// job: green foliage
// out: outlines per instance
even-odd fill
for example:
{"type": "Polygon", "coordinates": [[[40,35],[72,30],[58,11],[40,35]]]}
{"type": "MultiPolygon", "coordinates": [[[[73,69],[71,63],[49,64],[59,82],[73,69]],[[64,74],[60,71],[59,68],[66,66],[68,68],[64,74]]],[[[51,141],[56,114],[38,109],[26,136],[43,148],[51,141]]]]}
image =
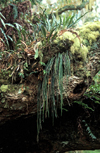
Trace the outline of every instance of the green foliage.
{"type": "Polygon", "coordinates": [[[60,29],[61,30],[69,28],[74,27],[76,24],[86,13],[83,15],[79,17],[77,17],[75,13],[71,14],[69,12],[66,16],[66,14],[62,15],[57,16],[59,15],[53,13],[49,14],[46,12],[48,12],[47,10],[49,9],[42,9],[41,7],[41,14],[40,12],[38,16],[35,15],[34,18],[37,23],[38,24],[35,24],[31,23],[31,25],[33,28],[34,33],[33,35],[35,38],[36,39],[39,37],[44,38],[42,39],[43,41],[46,40],[46,44],[48,41],[48,43],[53,41],[57,35],[57,33],[60,29]]]}
{"type": "Polygon", "coordinates": [[[9,23],[5,23],[4,19],[5,21],[6,19],[2,14],[0,11],[0,20],[2,24],[2,27],[0,27],[0,30],[3,35],[3,38],[0,39],[5,43],[6,40],[6,44],[5,45],[9,46],[8,38],[9,39],[12,41],[14,40],[10,37],[10,36],[5,33],[5,30],[7,26],[13,27],[14,29],[14,26],[13,25],[9,23]],[[4,40],[5,38],[5,42],[4,40]]]}
{"type": "MultiPolygon", "coordinates": [[[[38,90],[37,110],[37,142],[39,138],[39,132],[42,127],[41,122],[44,121],[44,117],[49,117],[50,113],[50,107],[51,109],[52,122],[54,123],[54,117],[57,117],[57,107],[59,106],[61,110],[61,114],[62,116],[63,106],[63,77],[65,74],[66,78],[66,83],[67,85],[68,78],[70,75],[70,60],[67,50],[66,53],[55,55],[55,57],[51,58],[51,59],[47,64],[43,73],[44,74],[43,81],[39,83],[38,90]],[[55,92],[55,85],[57,89],[56,94],[55,92]],[[60,106],[58,102],[58,101],[60,100],[60,106]]],[[[75,20],[75,14],[73,15],[65,16],[61,16],[61,15],[57,18],[53,13],[51,18],[50,19],[50,14],[46,13],[46,9],[41,11],[43,12],[39,14],[39,17],[35,17],[35,19],[38,23],[36,24],[38,25],[30,23],[33,28],[34,34],[35,39],[41,38],[42,48],[41,47],[36,49],[35,52],[35,59],[39,57],[39,54],[40,50],[47,47],[52,46],[53,41],[57,35],[57,32],[60,30],[66,29],[67,28],[72,27],[78,22],[81,17],[75,20]]]]}
{"type": "MultiPolygon", "coordinates": [[[[26,30],[25,27],[24,27],[17,23],[14,23],[14,27],[15,25],[14,29],[17,30],[18,37],[17,40],[14,41],[14,47],[16,51],[18,50],[19,46],[22,46],[22,41],[26,41],[25,42],[26,47],[28,43],[29,45],[29,40],[28,42],[27,39],[28,37],[28,41],[29,39],[30,41],[34,39],[31,37],[30,36],[29,31],[26,30]],[[27,43],[27,44],[26,45],[26,43],[27,43]]],[[[23,49],[22,48],[22,50],[23,50],[23,49]]]]}
{"type": "Polygon", "coordinates": [[[58,24],[57,26],[57,21],[54,15],[53,17],[50,21],[49,17],[48,13],[47,15],[45,11],[42,11],[45,13],[42,14],[43,13],[38,14],[40,15],[40,18],[36,17],[37,23],[38,21],[37,25],[35,24],[31,24],[33,28],[34,34],[35,39],[39,37],[43,38],[43,41],[45,41],[49,43],[51,41],[53,41],[57,34],[56,30],[57,32],[57,28],[58,24]]]}
{"type": "Polygon", "coordinates": [[[93,111],[95,111],[93,109],[86,104],[81,101],[74,101],[74,103],[76,103],[87,109],[89,109],[93,111]]]}
{"type": "Polygon", "coordinates": [[[35,53],[34,59],[38,58],[38,48],[37,50],[36,48],[35,53]]]}
{"type": "MultiPolygon", "coordinates": [[[[35,57],[34,57],[35,59],[39,57],[40,57],[40,61],[42,62],[43,55],[41,50],[43,50],[43,48],[50,47],[53,43],[54,40],[57,36],[58,31],[68,28],[75,26],[76,23],[80,20],[82,16],[78,18],[74,15],[76,14],[72,15],[68,14],[68,16],[65,15],[61,16],[62,15],[56,17],[56,15],[51,13],[52,14],[48,14],[46,10],[47,9],[43,10],[41,7],[42,13],[39,14],[39,16],[35,16],[35,20],[39,23],[35,24],[30,23],[33,28],[34,33],[33,36],[35,39],[41,38],[41,42],[43,47],[39,50],[39,48],[36,48],[35,53],[35,57]],[[51,19],[50,17],[51,15],[51,19]]],[[[62,97],[61,98],[62,100],[62,97]]]]}
{"type": "MultiPolygon", "coordinates": [[[[64,16],[60,15],[60,24],[61,24],[63,29],[66,28],[70,28],[75,27],[78,22],[83,18],[81,17],[83,17],[89,12],[87,12],[82,15],[78,17],[76,13],[72,13],[71,15],[71,13],[67,14],[62,15],[64,16]]],[[[61,28],[61,27],[60,26],[60,28],[61,28]]]]}
{"type": "Polygon", "coordinates": [[[51,107],[51,113],[53,124],[54,122],[54,117],[57,117],[57,107],[60,107],[61,111],[61,115],[62,115],[63,105],[63,77],[65,73],[66,72],[66,75],[67,77],[70,76],[70,61],[68,53],[66,53],[60,54],[59,52],[59,54],[52,58],[50,60],[47,64],[45,68],[44,74],[43,81],[39,83],[38,89],[38,93],[37,110],[38,108],[37,117],[37,127],[38,135],[41,128],[41,117],[43,122],[44,120],[44,116],[47,117],[48,115],[48,118],[50,113],[49,111],[51,107]],[[59,99],[60,101],[60,106],[58,103],[59,99]],[[66,70],[66,68],[68,68],[67,71],[66,70]],[[59,96],[60,94],[60,98],[59,96]]]}
{"type": "Polygon", "coordinates": [[[100,104],[100,70],[98,73],[94,78],[94,84],[91,85],[84,95],[86,96],[92,100],[96,103],[100,104]]]}
{"type": "Polygon", "coordinates": [[[26,61],[24,64],[24,70],[27,70],[28,72],[28,63],[26,61]]]}
{"type": "Polygon", "coordinates": [[[82,120],[83,123],[85,123],[86,130],[91,138],[93,139],[91,140],[96,140],[97,138],[96,137],[92,132],[90,128],[86,122],[85,120],[82,120]]]}
{"type": "MultiPolygon", "coordinates": [[[[61,116],[63,110],[67,111],[67,110],[63,108],[63,76],[66,76],[66,84],[71,73],[70,66],[70,60],[68,50],[64,53],[60,53],[51,58],[46,65],[42,61],[42,55],[43,57],[42,51],[43,49],[51,47],[55,38],[56,38],[58,31],[69,28],[74,27],[75,27],[76,24],[85,14],[79,17],[74,13],[70,13],[57,16],[59,15],[53,12],[47,13],[49,9],[45,9],[45,10],[41,8],[42,13],[39,13],[37,17],[34,15],[33,19],[34,18],[36,19],[36,23],[34,25],[30,20],[28,14],[24,17],[25,21],[28,21],[29,27],[31,27],[33,32],[32,37],[26,29],[26,28],[17,23],[14,23],[14,25],[7,23],[3,22],[6,20],[4,16],[0,12],[0,20],[2,24],[2,27],[0,27],[0,31],[1,31],[4,37],[4,40],[2,37],[2,41],[6,40],[6,43],[9,47],[9,38],[12,42],[14,40],[10,36],[5,33],[6,26],[10,26],[15,29],[17,30],[18,38],[15,43],[14,41],[14,47],[15,51],[18,51],[17,60],[15,58],[13,66],[11,64],[12,73],[9,75],[12,77],[12,81],[17,75],[20,76],[21,80],[26,77],[26,72],[28,71],[29,65],[27,61],[27,59],[23,58],[24,52],[24,48],[20,51],[18,50],[21,45],[22,48],[22,41],[24,42],[25,41],[24,45],[27,45],[24,47],[28,48],[27,46],[34,40],[39,41],[42,45],[42,47],[34,49],[35,50],[35,54],[34,59],[36,60],[39,56],[40,58],[40,64],[44,66],[45,68],[43,71],[43,80],[39,82],[38,88],[37,103],[37,141],[39,138],[39,132],[42,127],[41,122],[45,120],[43,119],[46,117],[52,116],[52,121],[54,124],[54,117],[57,117],[57,108],[59,107],[61,110],[61,116]],[[20,63],[16,62],[19,58],[20,63]]],[[[5,4],[3,5],[7,5],[7,1],[12,7],[13,5],[13,10],[14,18],[15,20],[18,16],[18,12],[17,7],[13,4],[15,3],[24,2],[24,0],[7,0],[9,1],[4,0],[0,2],[5,4]]],[[[77,103],[88,109],[90,109],[93,111],[88,105],[83,103],[79,101],[80,102],[74,101],[77,103]]],[[[30,0],[34,6],[37,2],[41,2],[41,0],[30,0]]],[[[35,72],[30,72],[30,74],[39,72],[33,71],[35,72]]],[[[19,90],[19,93],[21,93],[21,90],[19,90]]]]}
{"type": "Polygon", "coordinates": [[[23,78],[24,78],[24,74],[21,72],[19,72],[18,75],[23,78]]]}
{"type": "Polygon", "coordinates": [[[8,89],[8,85],[2,85],[0,88],[1,92],[6,92],[8,89]]]}
{"type": "MultiPolygon", "coordinates": [[[[100,70],[98,73],[94,78],[94,84],[89,87],[89,90],[88,88],[84,95],[86,97],[87,97],[95,103],[100,104],[100,70]]],[[[89,109],[93,111],[95,111],[90,107],[87,105],[89,104],[86,104],[81,101],[74,101],[74,103],[76,103],[87,109],[89,109]]]]}

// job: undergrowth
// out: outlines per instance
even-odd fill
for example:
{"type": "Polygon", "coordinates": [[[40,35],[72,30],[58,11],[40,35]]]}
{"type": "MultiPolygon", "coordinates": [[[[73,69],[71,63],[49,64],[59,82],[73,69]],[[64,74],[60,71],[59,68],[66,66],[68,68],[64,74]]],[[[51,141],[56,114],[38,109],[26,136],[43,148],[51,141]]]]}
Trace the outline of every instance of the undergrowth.
{"type": "MultiPolygon", "coordinates": [[[[71,74],[70,63],[70,56],[68,51],[65,52],[61,54],[61,53],[56,54],[56,55],[49,60],[46,65],[42,61],[43,55],[42,50],[48,48],[52,47],[53,40],[54,40],[57,35],[57,32],[66,28],[70,28],[75,26],[76,22],[77,22],[85,15],[83,15],[76,19],[74,14],[70,14],[66,16],[59,16],[58,20],[55,15],[51,13],[52,17],[50,19],[50,14],[46,13],[46,9],[42,9],[42,13],[36,16],[36,23],[32,23],[34,22],[30,19],[26,19],[29,15],[25,15],[25,19],[22,15],[22,18],[24,18],[26,22],[29,21],[27,25],[31,27],[32,33],[30,34],[28,29],[24,26],[17,23],[12,24],[8,23],[5,22],[6,19],[0,11],[0,21],[2,25],[2,28],[0,28],[0,32],[1,32],[3,36],[1,40],[5,45],[6,50],[0,53],[0,58],[3,59],[2,62],[2,66],[6,61],[5,68],[6,69],[2,71],[12,70],[11,71],[8,77],[12,79],[12,84],[18,75],[21,79],[20,83],[24,82],[23,81],[23,77],[24,79],[27,74],[35,73],[35,70],[34,65],[35,65],[40,62],[41,65],[45,65],[45,69],[43,71],[44,75],[43,76],[43,80],[39,82],[38,88],[37,103],[37,142],[39,139],[39,132],[42,127],[42,125],[41,124],[45,117],[49,117],[50,113],[51,114],[53,123],[54,123],[54,117],[57,117],[57,109],[59,106],[61,110],[61,114],[62,116],[63,104],[63,76],[66,76],[66,86],[67,84],[68,78],[71,74]],[[6,27],[10,27],[13,30],[17,32],[11,37],[10,35],[6,34],[6,27]],[[14,43],[13,44],[13,49],[11,50],[9,42],[9,40],[14,43]],[[32,60],[34,61],[31,65],[30,62],[32,60]],[[51,113],[49,112],[51,107],[51,113]],[[39,49],[39,45],[40,43],[40,47],[39,49]],[[42,48],[41,46],[42,43],[42,48]]],[[[88,92],[84,93],[90,98],[92,98],[95,91],[100,92],[100,85],[96,84],[95,86],[90,87],[90,89],[92,93],[88,92]]],[[[18,17],[18,11],[14,4],[13,7],[14,19],[18,17]]],[[[80,102],[76,102],[84,107],[92,110],[92,108],[91,108],[79,101],[80,102]]],[[[99,104],[99,100],[97,94],[95,98],[99,104]]],[[[1,65],[0,69],[4,69],[1,65]]],[[[39,73],[39,71],[36,72],[39,73]]],[[[35,19],[35,14],[34,17],[35,19]]]]}

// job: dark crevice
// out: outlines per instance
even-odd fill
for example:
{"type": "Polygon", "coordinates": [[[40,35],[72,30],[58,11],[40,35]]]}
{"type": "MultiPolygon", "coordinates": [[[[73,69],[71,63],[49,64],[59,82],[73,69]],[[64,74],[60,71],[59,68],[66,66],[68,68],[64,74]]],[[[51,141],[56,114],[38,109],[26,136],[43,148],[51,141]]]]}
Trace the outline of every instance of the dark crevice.
{"type": "Polygon", "coordinates": [[[80,83],[82,84],[78,84],[73,91],[74,94],[81,93],[82,92],[84,87],[85,87],[85,83],[80,83]]]}

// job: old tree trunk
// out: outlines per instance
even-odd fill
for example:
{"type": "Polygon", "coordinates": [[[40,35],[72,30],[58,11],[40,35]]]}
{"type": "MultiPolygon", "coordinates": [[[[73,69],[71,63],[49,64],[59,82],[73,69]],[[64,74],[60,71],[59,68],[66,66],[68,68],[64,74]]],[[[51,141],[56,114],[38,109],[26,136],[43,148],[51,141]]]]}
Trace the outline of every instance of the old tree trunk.
{"type": "MultiPolygon", "coordinates": [[[[0,125],[3,126],[4,124],[22,117],[24,118],[28,118],[32,116],[33,118],[32,122],[34,123],[33,132],[33,146],[39,147],[38,148],[41,153],[41,147],[44,152],[63,152],[69,149],[67,143],[71,149],[77,149],[66,140],[68,140],[67,136],[66,131],[70,127],[70,133],[74,130],[69,126],[66,125],[67,121],[71,124],[66,115],[66,118],[64,113],[61,119],[60,117],[59,108],[62,109],[62,107],[72,105],[73,101],[80,100],[86,90],[91,84],[93,80],[93,77],[97,74],[100,69],[100,22],[93,23],[89,23],[85,25],[79,29],[63,30],[59,31],[52,44],[50,45],[45,41],[34,42],[34,47],[32,48],[28,46],[24,49],[25,54],[24,55],[25,57],[22,56],[19,60],[14,69],[13,66],[14,60],[13,62],[14,57],[7,59],[6,60],[6,56],[3,61],[1,59],[0,72],[0,86],[1,84],[0,91],[0,125]],[[41,112],[36,108],[40,108],[42,113],[43,107],[45,115],[47,110],[56,111],[52,107],[58,108],[57,117],[58,117],[54,124],[56,126],[52,126],[52,122],[51,119],[46,120],[44,129],[40,131],[40,141],[38,145],[36,139],[37,131],[36,133],[37,121],[36,117],[37,115],[37,111],[41,112]],[[23,77],[18,75],[19,71],[25,74],[27,70],[23,72],[23,65],[22,58],[23,58],[28,62],[29,75],[23,77]],[[48,78],[47,82],[43,81],[47,78],[48,67],[46,67],[51,60],[53,61],[52,68],[50,69],[50,73],[48,73],[48,78]],[[40,52],[38,58],[34,59],[34,55],[37,48],[40,52]],[[47,94],[47,100],[50,105],[46,103],[48,109],[44,105],[46,98],[43,97],[47,94]],[[39,93],[38,94],[38,89],[39,81],[41,85],[39,93]],[[5,63],[9,62],[9,68],[5,63]],[[47,84],[43,87],[43,82],[47,84]],[[53,102],[52,94],[55,99],[53,102]],[[31,56],[27,56],[29,52],[31,56]],[[63,68],[63,72],[59,70],[63,68]],[[60,78],[60,73],[63,73],[60,78]],[[58,66],[56,61],[58,60],[58,66]],[[43,66],[44,62],[46,66],[43,66]],[[53,85],[53,79],[55,80],[53,85]],[[63,105],[61,100],[63,99],[63,105]],[[55,77],[56,73],[58,76],[55,77]],[[40,63],[42,61],[42,66],[40,63]],[[55,68],[56,66],[56,72],[54,68],[55,68]],[[49,125],[49,130],[47,125],[49,125]],[[58,98],[58,103],[57,100],[57,96],[58,98]],[[37,105],[37,101],[39,104],[37,105]],[[32,73],[37,72],[38,73],[32,73]],[[50,86],[50,88],[47,87],[50,86]],[[38,102],[40,100],[41,102],[38,102]]],[[[87,146],[83,141],[81,146],[80,145],[79,149],[91,149],[89,145],[87,146]]],[[[98,148],[98,141],[94,147],[98,148]]],[[[75,109],[77,108],[73,108],[73,113],[75,109]]],[[[20,49],[17,51],[20,52],[20,49]]],[[[78,142],[75,143],[78,145],[78,142]]],[[[78,110],[77,109],[76,114],[78,110]]]]}

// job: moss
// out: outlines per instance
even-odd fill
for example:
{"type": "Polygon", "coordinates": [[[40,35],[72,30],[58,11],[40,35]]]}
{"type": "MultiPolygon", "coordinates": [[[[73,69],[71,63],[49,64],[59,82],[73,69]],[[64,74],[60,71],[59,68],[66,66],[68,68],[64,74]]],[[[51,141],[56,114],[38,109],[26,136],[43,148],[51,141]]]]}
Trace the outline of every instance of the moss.
{"type": "Polygon", "coordinates": [[[86,60],[88,52],[88,48],[87,47],[83,45],[80,49],[80,56],[85,60],[86,60]]]}
{"type": "Polygon", "coordinates": [[[87,23],[79,29],[77,30],[79,30],[79,34],[82,39],[83,39],[83,43],[87,46],[88,46],[89,51],[91,47],[90,47],[97,39],[98,37],[99,39],[100,33],[100,22],[90,22],[88,23],[87,23]]]}
{"type": "Polygon", "coordinates": [[[88,50],[89,49],[85,46],[81,44],[82,41],[83,40],[78,37],[76,36],[78,35],[71,33],[73,32],[66,32],[64,33],[60,36],[57,37],[55,41],[54,39],[54,43],[58,43],[60,46],[64,47],[64,42],[63,44],[64,40],[66,42],[67,39],[74,42],[71,46],[70,49],[71,52],[74,56],[74,54],[78,56],[76,57],[82,58],[84,62],[84,59],[85,61],[87,56],[88,50]]]}
{"type": "Polygon", "coordinates": [[[100,22],[98,21],[94,22],[89,22],[85,24],[80,28],[82,29],[90,29],[90,31],[100,31],[100,22]]]}
{"type": "Polygon", "coordinates": [[[8,79],[9,81],[9,76],[12,72],[9,70],[6,71],[6,70],[1,69],[0,76],[0,82],[3,83],[1,81],[5,80],[7,81],[3,84],[5,84],[9,82],[8,79]]]}
{"type": "MultiPolygon", "coordinates": [[[[74,36],[75,37],[71,32],[64,32],[63,34],[57,37],[54,41],[54,43],[57,43],[62,41],[66,41],[66,39],[73,40],[74,40],[74,36]]],[[[61,43],[61,45],[62,45],[62,44],[61,43]]]]}
{"type": "Polygon", "coordinates": [[[90,71],[86,71],[86,77],[87,77],[91,76],[91,72],[90,71]]]}
{"type": "Polygon", "coordinates": [[[9,91],[11,93],[13,93],[17,91],[21,88],[21,85],[15,84],[17,85],[13,84],[15,85],[12,84],[10,85],[9,86],[8,92],[9,91]]]}
{"type": "Polygon", "coordinates": [[[91,48],[92,44],[97,41],[97,40],[100,36],[100,22],[90,22],[85,24],[80,28],[76,30],[78,31],[73,31],[73,32],[68,31],[57,37],[55,41],[54,39],[54,43],[58,44],[59,46],[66,47],[64,46],[67,40],[69,40],[69,42],[71,45],[70,49],[71,53],[77,57],[82,58],[83,61],[85,61],[87,57],[88,52],[91,48]],[[75,32],[77,33],[77,35],[74,33],[75,32]],[[73,41],[73,44],[70,42],[73,41]]]}
{"type": "Polygon", "coordinates": [[[8,85],[2,85],[0,88],[1,92],[7,92],[8,88],[8,85]]]}

